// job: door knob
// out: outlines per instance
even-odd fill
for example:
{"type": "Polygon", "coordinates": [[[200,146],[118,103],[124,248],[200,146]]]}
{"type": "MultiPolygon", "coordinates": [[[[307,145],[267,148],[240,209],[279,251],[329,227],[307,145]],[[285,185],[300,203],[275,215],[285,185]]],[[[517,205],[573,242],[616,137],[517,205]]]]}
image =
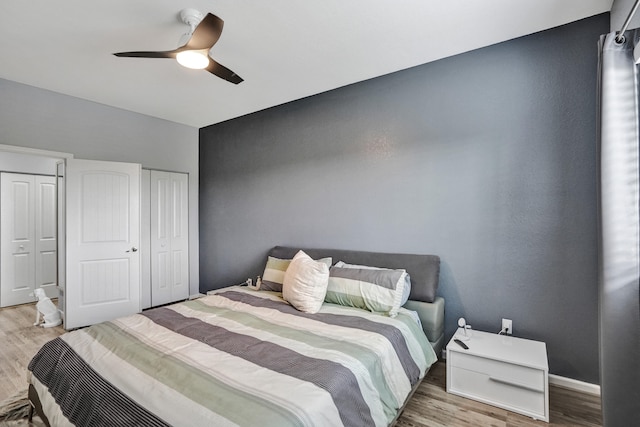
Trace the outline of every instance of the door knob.
{"type": "Polygon", "coordinates": [[[126,252],[128,253],[129,252],[136,252],[139,250],[135,247],[132,247],[131,250],[127,250],[126,252]]]}

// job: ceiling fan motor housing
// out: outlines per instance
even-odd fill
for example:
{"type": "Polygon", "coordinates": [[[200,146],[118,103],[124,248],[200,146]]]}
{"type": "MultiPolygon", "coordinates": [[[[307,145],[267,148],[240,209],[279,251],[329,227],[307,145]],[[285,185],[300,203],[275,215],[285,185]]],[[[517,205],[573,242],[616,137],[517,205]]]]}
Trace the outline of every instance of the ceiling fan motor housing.
{"type": "Polygon", "coordinates": [[[191,30],[190,33],[192,33],[200,22],[201,22],[204,17],[202,13],[195,9],[189,8],[181,10],[180,15],[181,20],[186,24],[190,26],[191,30]]]}

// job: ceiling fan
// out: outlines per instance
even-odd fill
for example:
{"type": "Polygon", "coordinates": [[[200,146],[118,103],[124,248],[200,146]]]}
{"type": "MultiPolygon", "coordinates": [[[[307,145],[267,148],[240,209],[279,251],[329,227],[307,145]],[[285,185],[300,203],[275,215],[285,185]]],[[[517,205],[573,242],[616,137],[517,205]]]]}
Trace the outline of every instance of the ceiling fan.
{"type": "Polygon", "coordinates": [[[183,22],[190,26],[190,31],[182,36],[179,42],[180,48],[168,51],[139,51],[114,53],[115,56],[122,57],[153,58],[172,58],[185,67],[197,69],[205,69],[216,76],[235,84],[240,84],[244,80],[232,71],[217,62],[210,56],[209,51],[218,40],[222,32],[224,21],[218,17],[210,13],[205,16],[199,11],[192,9],[185,9],[180,12],[180,16],[183,22]]]}

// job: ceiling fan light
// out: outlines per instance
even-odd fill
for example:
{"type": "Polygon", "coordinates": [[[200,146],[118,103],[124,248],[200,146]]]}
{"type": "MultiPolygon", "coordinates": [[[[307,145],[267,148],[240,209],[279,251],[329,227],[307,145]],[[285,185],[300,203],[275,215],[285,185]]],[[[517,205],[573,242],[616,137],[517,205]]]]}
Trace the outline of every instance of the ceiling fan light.
{"type": "Polygon", "coordinates": [[[209,64],[209,60],[208,55],[202,53],[198,51],[187,50],[180,52],[176,55],[176,59],[179,64],[185,67],[193,69],[202,69],[206,68],[209,64]]]}

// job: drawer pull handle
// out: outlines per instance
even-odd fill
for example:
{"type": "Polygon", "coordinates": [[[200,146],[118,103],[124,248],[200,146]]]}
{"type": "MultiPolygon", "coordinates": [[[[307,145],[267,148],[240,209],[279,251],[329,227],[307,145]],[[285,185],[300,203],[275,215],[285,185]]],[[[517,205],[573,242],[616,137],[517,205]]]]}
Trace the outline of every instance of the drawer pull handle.
{"type": "Polygon", "coordinates": [[[499,383],[517,387],[520,388],[531,391],[538,392],[542,393],[544,391],[540,389],[535,387],[522,384],[511,381],[493,377],[489,377],[490,380],[499,383]]]}

